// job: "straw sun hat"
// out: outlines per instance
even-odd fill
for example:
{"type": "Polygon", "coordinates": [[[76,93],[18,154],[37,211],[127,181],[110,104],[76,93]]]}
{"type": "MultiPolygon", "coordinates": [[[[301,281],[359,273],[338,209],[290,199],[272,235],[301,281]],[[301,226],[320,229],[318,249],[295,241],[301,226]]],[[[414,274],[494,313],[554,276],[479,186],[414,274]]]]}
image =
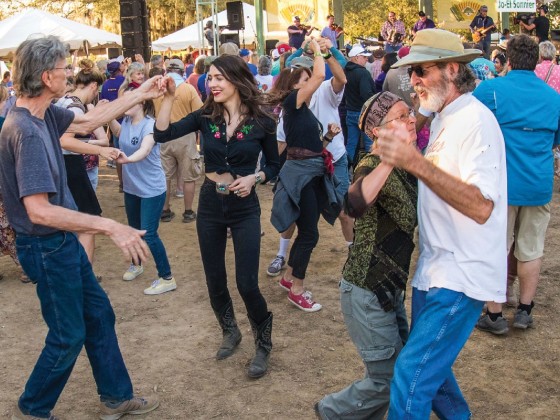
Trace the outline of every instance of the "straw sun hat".
{"type": "Polygon", "coordinates": [[[482,51],[475,49],[465,49],[460,39],[456,34],[440,29],[426,29],[418,32],[412,44],[408,55],[394,64],[391,68],[395,68],[430,62],[449,62],[468,63],[482,55],[482,51]]]}

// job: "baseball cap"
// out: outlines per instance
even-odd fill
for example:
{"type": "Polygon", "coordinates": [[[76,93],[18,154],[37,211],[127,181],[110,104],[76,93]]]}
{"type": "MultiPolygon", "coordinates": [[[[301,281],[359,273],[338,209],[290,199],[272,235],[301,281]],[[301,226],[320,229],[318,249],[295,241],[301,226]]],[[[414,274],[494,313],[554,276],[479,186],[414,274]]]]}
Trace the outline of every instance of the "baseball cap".
{"type": "Polygon", "coordinates": [[[279,44],[277,48],[278,52],[280,55],[285,53],[291,51],[291,47],[287,44],[279,44]]]}
{"type": "Polygon", "coordinates": [[[122,55],[119,56],[110,60],[109,59],[109,63],[116,62],[120,64],[121,63],[124,61],[124,56],[122,55]]]}
{"type": "Polygon", "coordinates": [[[115,73],[116,72],[120,69],[120,63],[115,61],[114,61],[107,63],[107,71],[111,74],[115,73]]]}
{"type": "Polygon", "coordinates": [[[313,59],[309,57],[305,56],[301,56],[294,58],[290,63],[290,68],[312,68],[313,66],[313,59]]]}
{"type": "Polygon", "coordinates": [[[425,17],[426,15],[424,11],[419,11],[418,16],[421,17],[425,17]]]}
{"type": "Polygon", "coordinates": [[[408,55],[410,51],[410,47],[408,46],[404,46],[400,48],[397,55],[398,55],[398,58],[401,59],[408,55]]]}
{"type": "Polygon", "coordinates": [[[361,44],[354,44],[348,54],[350,58],[358,56],[363,56],[367,57],[371,56],[371,53],[366,50],[361,44]]]}
{"type": "Polygon", "coordinates": [[[245,57],[250,55],[250,51],[247,49],[244,48],[239,50],[239,54],[241,57],[245,57]]]}
{"type": "Polygon", "coordinates": [[[184,63],[179,59],[170,59],[166,66],[167,69],[178,70],[184,70],[184,63]]]}

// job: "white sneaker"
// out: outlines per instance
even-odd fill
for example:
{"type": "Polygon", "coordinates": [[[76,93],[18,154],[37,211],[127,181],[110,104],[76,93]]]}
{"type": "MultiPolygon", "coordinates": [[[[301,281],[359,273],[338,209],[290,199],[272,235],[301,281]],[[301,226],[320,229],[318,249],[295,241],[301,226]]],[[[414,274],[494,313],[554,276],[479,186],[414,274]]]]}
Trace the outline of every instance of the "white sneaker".
{"type": "Polygon", "coordinates": [[[143,266],[141,265],[137,265],[131,264],[127,271],[123,274],[123,280],[127,281],[131,281],[143,273],[143,266]]]}
{"type": "Polygon", "coordinates": [[[144,294],[149,295],[156,295],[164,293],[170,291],[175,290],[177,287],[174,277],[169,280],[166,280],[160,277],[152,282],[151,286],[144,290],[144,294]]]}

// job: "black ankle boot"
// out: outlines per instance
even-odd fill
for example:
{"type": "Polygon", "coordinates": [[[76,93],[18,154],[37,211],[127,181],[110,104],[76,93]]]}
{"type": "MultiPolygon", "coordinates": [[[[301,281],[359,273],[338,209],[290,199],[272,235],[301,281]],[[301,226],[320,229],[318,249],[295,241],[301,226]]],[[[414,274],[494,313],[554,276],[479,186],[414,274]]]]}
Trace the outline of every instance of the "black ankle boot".
{"type": "Polygon", "coordinates": [[[248,369],[248,376],[255,379],[263,376],[267,372],[270,353],[272,349],[272,343],[271,339],[273,314],[269,312],[269,316],[258,326],[250,317],[249,319],[255,341],[256,353],[248,369]]]}
{"type": "Polygon", "coordinates": [[[231,300],[218,312],[214,311],[216,318],[217,318],[223,333],[223,340],[221,346],[217,351],[216,358],[220,360],[230,357],[238,346],[242,339],[242,335],[237,325],[231,300]]]}

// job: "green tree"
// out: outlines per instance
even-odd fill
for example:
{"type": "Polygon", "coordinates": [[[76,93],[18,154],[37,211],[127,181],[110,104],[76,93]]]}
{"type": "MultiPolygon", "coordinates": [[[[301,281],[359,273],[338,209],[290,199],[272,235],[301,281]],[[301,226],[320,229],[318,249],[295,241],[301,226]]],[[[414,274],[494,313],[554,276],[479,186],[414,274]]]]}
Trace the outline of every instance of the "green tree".
{"type": "Polygon", "coordinates": [[[369,0],[344,0],[343,4],[344,18],[345,42],[354,42],[356,37],[378,37],[383,23],[387,18],[389,11],[394,11],[399,19],[404,22],[408,33],[417,20],[418,4],[417,0],[382,0],[374,3],[369,0]]]}

